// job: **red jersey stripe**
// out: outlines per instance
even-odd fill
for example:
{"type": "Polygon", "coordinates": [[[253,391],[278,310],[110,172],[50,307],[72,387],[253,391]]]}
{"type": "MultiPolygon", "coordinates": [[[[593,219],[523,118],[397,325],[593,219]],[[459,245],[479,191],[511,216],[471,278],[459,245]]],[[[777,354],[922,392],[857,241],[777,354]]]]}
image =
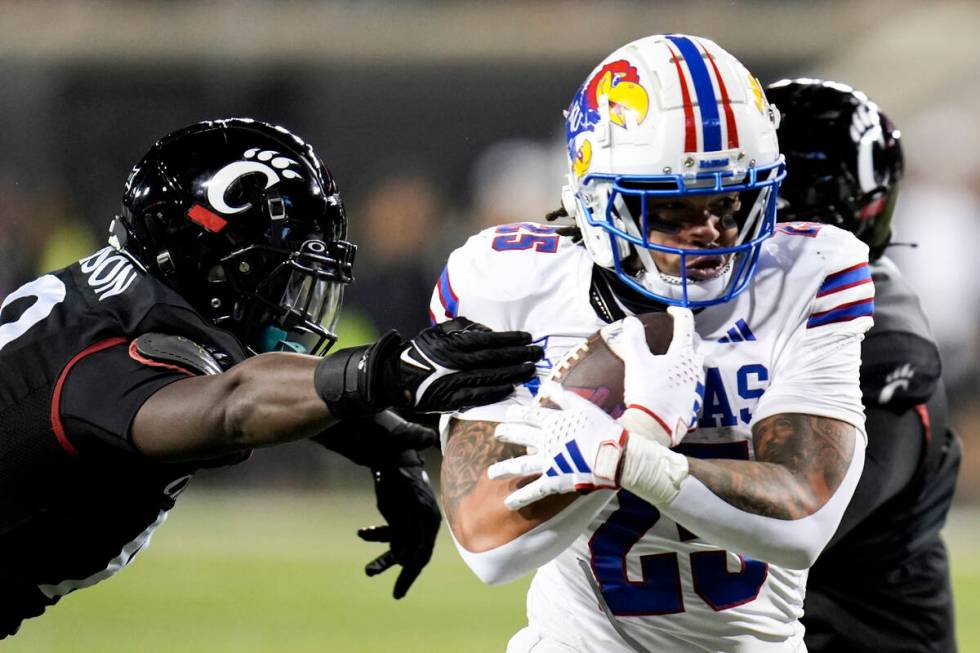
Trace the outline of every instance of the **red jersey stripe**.
{"type": "Polygon", "coordinates": [[[126,342],[126,338],[120,337],[113,337],[96,343],[84,349],[73,357],[65,366],[60,373],[54,388],[51,403],[51,410],[50,417],[53,431],[60,445],[71,457],[79,457],[79,452],[68,439],[63,426],[60,414],[61,395],[64,382],[72,368],[85,357],[103,350],[126,342]]]}

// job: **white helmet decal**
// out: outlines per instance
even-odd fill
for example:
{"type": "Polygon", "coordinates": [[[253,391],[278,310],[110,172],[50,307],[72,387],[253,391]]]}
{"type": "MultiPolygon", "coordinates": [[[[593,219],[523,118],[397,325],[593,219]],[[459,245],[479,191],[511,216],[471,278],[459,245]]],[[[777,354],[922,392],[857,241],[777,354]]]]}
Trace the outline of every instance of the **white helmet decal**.
{"type": "Polygon", "coordinates": [[[879,109],[875,103],[868,101],[855,107],[849,132],[852,141],[858,146],[858,159],[857,164],[858,180],[861,190],[866,193],[873,191],[878,187],[881,180],[876,179],[874,164],[875,145],[885,147],[884,134],[880,121],[879,109]]]}
{"type": "Polygon", "coordinates": [[[210,205],[219,212],[227,215],[241,212],[251,208],[251,202],[237,207],[229,206],[225,200],[225,193],[235,182],[246,175],[258,172],[266,176],[266,190],[280,181],[278,170],[282,171],[282,176],[289,179],[300,179],[301,177],[296,171],[289,169],[289,165],[299,165],[296,161],[279,155],[273,150],[248,149],[244,154],[246,160],[236,161],[225,166],[217,172],[207,184],[208,190],[207,195],[210,205]]]}

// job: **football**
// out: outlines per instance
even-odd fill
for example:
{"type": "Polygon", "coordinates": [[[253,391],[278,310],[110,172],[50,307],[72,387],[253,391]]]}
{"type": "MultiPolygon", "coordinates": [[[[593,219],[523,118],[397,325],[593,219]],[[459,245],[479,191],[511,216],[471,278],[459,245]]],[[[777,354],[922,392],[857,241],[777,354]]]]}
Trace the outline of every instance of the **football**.
{"type": "MultiPolygon", "coordinates": [[[[624,410],[624,363],[606,343],[604,335],[613,324],[594,333],[582,344],[567,353],[556,366],[549,379],[591,401],[613,417],[618,418],[624,410]]],[[[667,313],[656,312],[637,315],[644,326],[646,341],[651,352],[658,355],[666,352],[671,342],[673,330],[673,318],[667,313]]]]}

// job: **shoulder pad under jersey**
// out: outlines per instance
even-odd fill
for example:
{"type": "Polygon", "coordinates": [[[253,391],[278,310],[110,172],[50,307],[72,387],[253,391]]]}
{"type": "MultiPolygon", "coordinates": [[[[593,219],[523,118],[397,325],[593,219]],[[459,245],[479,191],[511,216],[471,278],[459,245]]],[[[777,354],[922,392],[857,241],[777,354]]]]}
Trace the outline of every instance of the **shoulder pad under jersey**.
{"type": "MultiPolygon", "coordinates": [[[[487,229],[469,238],[465,244],[450,254],[448,261],[434,289],[430,304],[430,319],[434,323],[462,315],[495,329],[519,328],[519,324],[528,311],[544,296],[560,296],[565,285],[572,282],[584,249],[574,244],[571,239],[558,235],[556,227],[531,223],[516,223],[487,229]]],[[[591,262],[584,271],[591,274],[591,262]]]]}
{"type": "Polygon", "coordinates": [[[941,375],[941,362],[938,348],[932,337],[928,324],[917,298],[892,262],[883,256],[871,266],[876,292],[876,311],[875,324],[863,343],[861,376],[863,399],[866,405],[886,406],[901,409],[927,401],[934,392],[941,375]]]}
{"type": "Polygon", "coordinates": [[[220,374],[223,370],[213,355],[200,345],[182,336],[174,336],[157,333],[148,333],[139,336],[133,342],[131,351],[138,357],[145,359],[152,364],[168,365],[191,370],[199,374],[206,375],[220,374]]]}

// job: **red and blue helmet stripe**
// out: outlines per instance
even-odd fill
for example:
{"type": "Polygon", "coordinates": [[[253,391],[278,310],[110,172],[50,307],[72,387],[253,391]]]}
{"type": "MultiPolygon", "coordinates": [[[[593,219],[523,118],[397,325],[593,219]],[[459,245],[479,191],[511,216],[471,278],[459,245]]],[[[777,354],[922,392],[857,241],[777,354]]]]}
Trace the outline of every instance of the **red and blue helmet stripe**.
{"type": "Polygon", "coordinates": [[[679,50],[691,75],[701,117],[703,151],[718,151],[722,150],[721,125],[716,98],[710,74],[705,64],[699,49],[691,39],[685,36],[677,35],[672,35],[667,37],[679,50]]]}
{"type": "Polygon", "coordinates": [[[691,38],[681,35],[671,35],[666,38],[678,48],[681,57],[675,56],[674,61],[681,87],[686,124],[685,145],[685,152],[699,151],[697,145],[696,124],[686,76],[680,62],[680,58],[685,62],[690,73],[701,118],[700,122],[702,147],[700,151],[722,151],[721,119],[718,110],[719,103],[724,109],[728,149],[737,148],[739,144],[737,124],[725,83],[714,57],[703,45],[699,46],[691,38]],[[712,79],[712,74],[717,85],[720,100],[716,95],[712,79]],[[705,57],[711,66],[710,72],[705,63],[705,57]]]}

